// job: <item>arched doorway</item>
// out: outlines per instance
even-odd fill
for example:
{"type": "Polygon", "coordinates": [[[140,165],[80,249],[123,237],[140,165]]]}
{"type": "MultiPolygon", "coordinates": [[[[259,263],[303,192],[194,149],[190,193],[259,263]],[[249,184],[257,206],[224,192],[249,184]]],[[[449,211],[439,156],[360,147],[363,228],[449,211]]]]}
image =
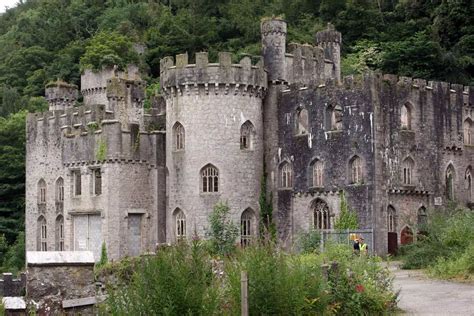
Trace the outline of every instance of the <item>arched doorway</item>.
{"type": "Polygon", "coordinates": [[[387,224],[386,222],[388,235],[387,237],[388,245],[388,253],[394,255],[397,253],[398,247],[398,239],[396,227],[397,225],[396,221],[397,217],[395,208],[394,207],[390,205],[387,210],[387,224]]]}
{"type": "Polygon", "coordinates": [[[402,229],[400,239],[400,243],[403,245],[409,244],[413,242],[413,233],[410,227],[406,226],[402,229]]]}

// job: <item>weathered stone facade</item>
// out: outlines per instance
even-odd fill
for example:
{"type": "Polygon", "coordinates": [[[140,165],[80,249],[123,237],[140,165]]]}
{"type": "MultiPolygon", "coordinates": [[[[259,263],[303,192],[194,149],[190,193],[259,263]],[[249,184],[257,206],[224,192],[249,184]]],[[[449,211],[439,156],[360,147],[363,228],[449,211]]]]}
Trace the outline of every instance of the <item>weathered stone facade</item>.
{"type": "Polygon", "coordinates": [[[472,183],[474,154],[474,88],[450,84],[371,73],[360,77],[341,78],[340,63],[341,34],[331,26],[315,35],[315,46],[286,43],[287,24],[278,18],[262,22],[262,55],[255,63],[247,56],[234,65],[230,53],[220,53],[217,63],[209,62],[207,53],[163,58],[160,67],[161,98],[155,98],[150,114],[143,110],[144,86],[136,68],[131,67],[124,73],[109,68],[97,73],[86,71],[80,83],[85,105],[73,107],[77,94],[72,86],[61,84],[47,86],[50,112],[29,115],[27,131],[27,205],[26,216],[27,250],[54,250],[60,248],[57,220],[63,218],[63,250],[93,250],[97,258],[101,243],[105,242],[110,257],[114,259],[153,250],[156,244],[194,235],[205,236],[208,228],[208,217],[217,201],[228,201],[233,221],[241,224],[243,238],[251,238],[257,233],[261,179],[267,174],[267,196],[273,195],[274,218],[281,243],[290,244],[298,234],[311,228],[331,229],[338,214],[343,190],[351,209],[357,212],[361,228],[374,229],[375,251],[386,253],[389,241],[403,242],[416,232],[418,224],[425,219],[426,209],[446,206],[448,200],[472,207],[474,192],[472,183]],[[58,201],[57,184],[59,178],[63,179],[63,201],[58,201]],[[96,192],[96,181],[100,181],[100,194],[96,192]]]}

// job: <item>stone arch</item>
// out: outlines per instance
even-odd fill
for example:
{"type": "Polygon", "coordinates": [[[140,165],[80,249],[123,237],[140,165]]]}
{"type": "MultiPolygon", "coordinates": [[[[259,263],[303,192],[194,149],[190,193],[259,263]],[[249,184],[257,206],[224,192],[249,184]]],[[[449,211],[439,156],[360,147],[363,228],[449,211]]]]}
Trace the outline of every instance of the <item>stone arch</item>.
{"type": "Polygon", "coordinates": [[[390,204],[387,208],[387,231],[390,232],[397,232],[397,213],[395,208],[391,205],[390,204]]]}
{"type": "Polygon", "coordinates": [[[172,131],[173,129],[173,138],[174,150],[184,150],[185,146],[185,131],[184,127],[181,123],[177,121],[173,126],[172,131]]]}
{"type": "Polygon", "coordinates": [[[244,247],[252,243],[256,236],[257,231],[256,218],[255,213],[252,208],[248,208],[243,211],[241,215],[240,228],[241,246],[244,247]]]}
{"type": "Polygon", "coordinates": [[[401,245],[404,245],[409,244],[413,242],[413,232],[411,228],[407,225],[405,225],[401,231],[400,236],[400,241],[401,245]]]}
{"type": "Polygon", "coordinates": [[[403,160],[402,165],[402,183],[405,185],[413,185],[414,183],[414,175],[415,163],[413,159],[409,156],[403,160]]]}
{"type": "Polygon", "coordinates": [[[187,229],[186,216],[183,210],[178,207],[174,210],[173,214],[174,224],[174,236],[176,241],[183,240],[185,240],[187,235],[187,229]]]}
{"type": "Polygon", "coordinates": [[[47,251],[48,248],[47,243],[47,237],[48,231],[46,218],[42,215],[40,215],[37,220],[37,250],[40,251],[47,251]]]}
{"type": "Polygon", "coordinates": [[[251,121],[249,120],[248,120],[241,125],[240,134],[240,149],[247,150],[251,150],[254,148],[255,134],[255,128],[251,121]]]}
{"type": "Polygon", "coordinates": [[[56,217],[55,226],[55,250],[58,251],[63,251],[65,250],[64,245],[64,218],[61,214],[56,217]]]}
{"type": "Polygon", "coordinates": [[[357,155],[354,155],[349,161],[350,179],[350,183],[355,184],[360,184],[364,182],[364,170],[362,158],[357,155]]]}
{"type": "Polygon", "coordinates": [[[456,176],[455,169],[452,163],[450,163],[446,169],[445,176],[445,182],[446,198],[449,200],[454,200],[455,198],[455,182],[456,176]]]}
{"type": "Polygon", "coordinates": [[[343,108],[339,105],[332,106],[330,105],[326,107],[325,118],[325,129],[329,131],[333,131],[342,130],[343,126],[343,120],[342,122],[343,114],[343,108]]]}
{"type": "Polygon", "coordinates": [[[219,172],[218,168],[213,165],[209,163],[202,168],[200,172],[201,178],[201,192],[206,193],[215,193],[219,192],[219,172]]]}
{"type": "Polygon", "coordinates": [[[280,188],[292,188],[293,186],[293,170],[292,166],[289,162],[285,161],[280,164],[279,172],[280,170],[280,188]]]}
{"type": "Polygon", "coordinates": [[[412,128],[412,105],[408,102],[406,102],[406,103],[402,105],[401,110],[400,118],[401,120],[401,128],[407,130],[411,130],[412,128]]]}
{"type": "Polygon", "coordinates": [[[330,219],[331,215],[329,207],[325,200],[318,198],[311,202],[310,208],[312,212],[313,220],[313,228],[318,230],[331,229],[331,221],[330,219]]]}
{"type": "Polygon", "coordinates": [[[464,144],[467,145],[474,145],[474,125],[473,121],[469,118],[467,118],[463,123],[463,132],[464,144]]]}
{"type": "Polygon", "coordinates": [[[297,108],[295,119],[295,134],[298,135],[303,135],[308,134],[309,130],[309,116],[308,111],[306,108],[302,107],[298,109],[297,108]]]}

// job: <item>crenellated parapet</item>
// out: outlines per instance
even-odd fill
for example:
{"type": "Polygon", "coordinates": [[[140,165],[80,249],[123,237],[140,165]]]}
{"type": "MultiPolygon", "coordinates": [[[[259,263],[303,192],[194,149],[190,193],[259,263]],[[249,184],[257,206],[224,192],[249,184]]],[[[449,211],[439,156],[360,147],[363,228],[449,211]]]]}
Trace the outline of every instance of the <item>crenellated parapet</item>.
{"type": "Polygon", "coordinates": [[[288,53],[285,54],[286,80],[289,84],[295,83],[306,84],[311,84],[309,83],[324,81],[325,77],[324,75],[325,63],[333,63],[330,61],[324,60],[324,53],[321,47],[306,44],[290,43],[288,46],[288,53]]]}
{"type": "Polygon", "coordinates": [[[160,61],[160,65],[161,69],[160,82],[163,93],[165,97],[187,94],[237,94],[254,96],[262,98],[267,87],[267,75],[263,67],[262,59],[253,66],[250,57],[245,57],[237,64],[233,64],[231,60],[231,54],[226,52],[219,53],[219,59],[217,63],[209,63],[207,52],[196,53],[196,60],[195,64],[188,64],[188,54],[181,54],[176,56],[176,63],[172,57],[166,57],[160,61]]]}
{"type": "Polygon", "coordinates": [[[58,80],[46,85],[45,92],[45,98],[49,105],[49,110],[53,111],[56,110],[64,110],[74,106],[77,100],[78,96],[78,86],[71,84],[58,80]]]}
{"type": "Polygon", "coordinates": [[[86,69],[81,76],[81,93],[84,97],[84,102],[86,105],[91,104],[107,104],[108,99],[107,96],[107,86],[110,79],[115,78],[130,82],[141,81],[139,70],[135,65],[129,65],[125,71],[120,71],[115,67],[106,67],[99,71],[94,71],[90,69],[86,69]]]}

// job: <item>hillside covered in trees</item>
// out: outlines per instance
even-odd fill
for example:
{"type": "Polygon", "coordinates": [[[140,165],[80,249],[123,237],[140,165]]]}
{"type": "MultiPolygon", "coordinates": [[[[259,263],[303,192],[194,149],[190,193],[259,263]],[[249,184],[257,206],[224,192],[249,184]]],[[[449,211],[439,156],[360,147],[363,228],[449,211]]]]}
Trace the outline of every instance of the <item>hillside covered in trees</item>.
{"type": "Polygon", "coordinates": [[[287,20],[289,28],[288,41],[313,43],[313,35],[331,21],[343,36],[343,75],[360,73],[370,69],[400,75],[474,85],[474,1],[469,0],[160,0],[23,0],[17,6],[0,15],[0,266],[15,265],[5,261],[16,252],[21,254],[24,207],[24,120],[26,111],[38,111],[46,108],[46,103],[41,97],[48,82],[59,79],[79,86],[81,70],[85,68],[99,69],[105,65],[125,66],[129,62],[138,63],[146,75],[149,86],[154,87],[159,75],[159,61],[162,57],[187,51],[191,55],[199,51],[209,51],[211,58],[219,51],[231,51],[236,57],[241,53],[260,54],[260,20],[266,16],[282,16],[287,20]],[[133,48],[136,43],[146,47],[144,55],[140,57],[133,48]],[[13,243],[9,255],[5,254],[13,243]]]}

